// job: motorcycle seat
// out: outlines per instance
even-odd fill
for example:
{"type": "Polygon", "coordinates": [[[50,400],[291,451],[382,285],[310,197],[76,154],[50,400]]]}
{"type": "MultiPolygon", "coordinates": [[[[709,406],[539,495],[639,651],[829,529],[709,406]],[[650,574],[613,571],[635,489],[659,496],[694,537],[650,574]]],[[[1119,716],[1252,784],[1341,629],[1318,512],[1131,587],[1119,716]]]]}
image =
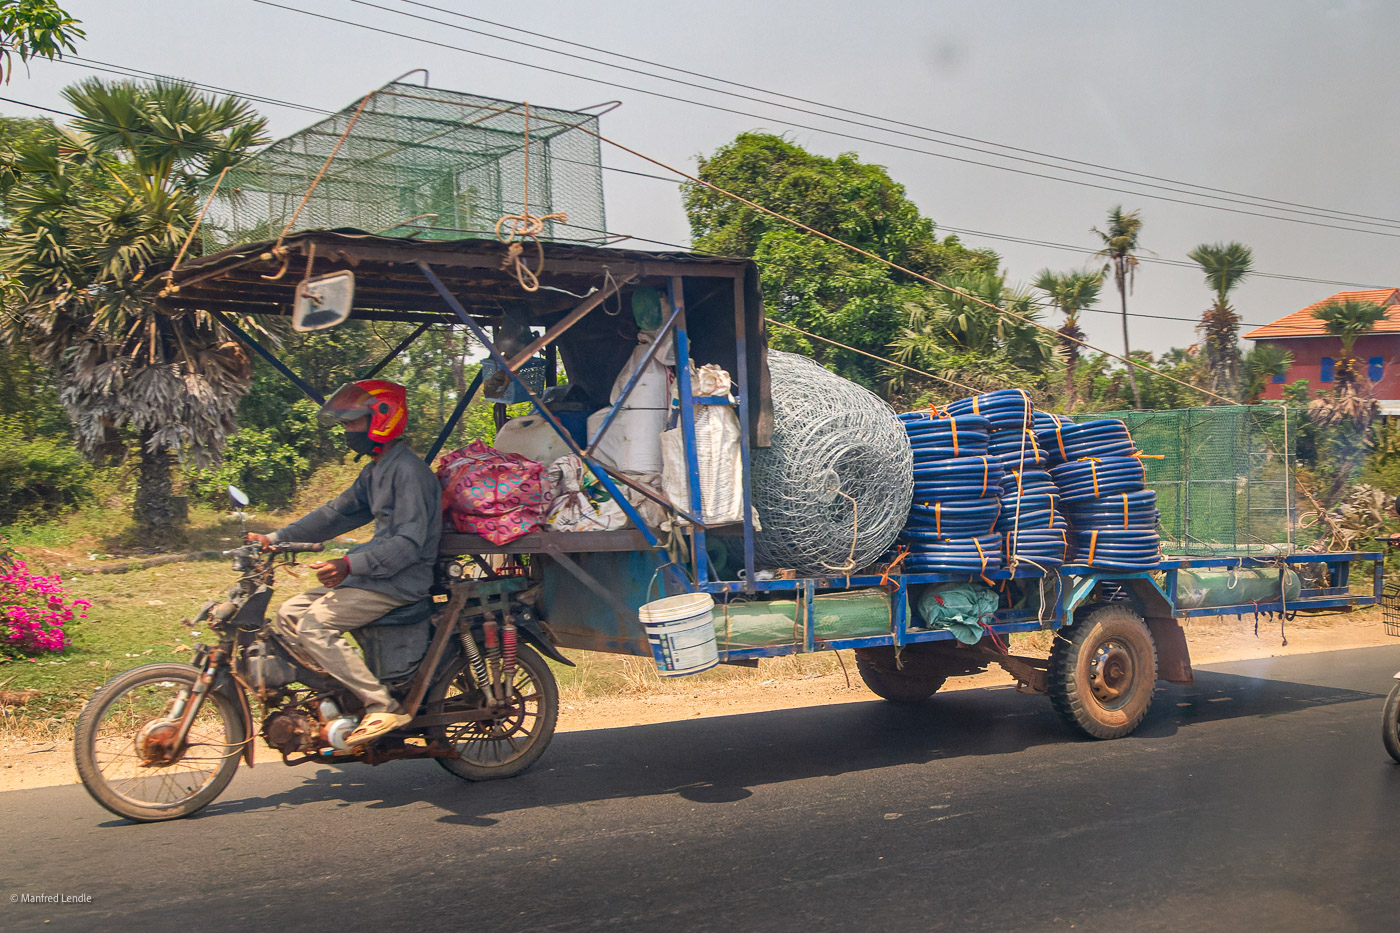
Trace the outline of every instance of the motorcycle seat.
{"type": "Polygon", "coordinates": [[[433,612],[433,603],[431,598],[425,598],[394,609],[372,622],[367,627],[407,626],[429,621],[433,612]]]}

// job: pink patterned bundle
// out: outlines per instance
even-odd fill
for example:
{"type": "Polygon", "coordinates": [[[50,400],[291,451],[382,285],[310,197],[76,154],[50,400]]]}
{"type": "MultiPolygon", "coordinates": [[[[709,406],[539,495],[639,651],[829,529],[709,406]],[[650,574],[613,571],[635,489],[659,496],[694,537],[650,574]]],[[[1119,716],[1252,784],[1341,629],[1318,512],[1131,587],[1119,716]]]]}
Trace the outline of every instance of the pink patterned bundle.
{"type": "Polygon", "coordinates": [[[458,532],[478,535],[495,544],[502,545],[540,528],[546,508],[543,479],[544,465],[516,454],[501,453],[477,439],[467,446],[442,456],[436,472],[443,489],[444,516],[458,532]]]}

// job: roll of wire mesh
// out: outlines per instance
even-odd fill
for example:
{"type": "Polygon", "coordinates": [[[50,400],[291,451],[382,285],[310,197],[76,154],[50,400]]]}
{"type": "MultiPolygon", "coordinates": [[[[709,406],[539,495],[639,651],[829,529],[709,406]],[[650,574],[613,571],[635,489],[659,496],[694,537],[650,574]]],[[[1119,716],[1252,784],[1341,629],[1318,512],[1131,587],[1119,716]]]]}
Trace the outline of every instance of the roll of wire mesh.
{"type": "Polygon", "coordinates": [[[872,393],[832,373],[804,356],[769,350],[768,361],[772,384],[773,434],[771,446],[752,450],[752,492],[763,530],[755,535],[755,562],[761,569],[790,569],[804,575],[850,574],[870,564],[894,543],[909,516],[913,482],[913,456],[909,438],[892,408],[872,393]]]}

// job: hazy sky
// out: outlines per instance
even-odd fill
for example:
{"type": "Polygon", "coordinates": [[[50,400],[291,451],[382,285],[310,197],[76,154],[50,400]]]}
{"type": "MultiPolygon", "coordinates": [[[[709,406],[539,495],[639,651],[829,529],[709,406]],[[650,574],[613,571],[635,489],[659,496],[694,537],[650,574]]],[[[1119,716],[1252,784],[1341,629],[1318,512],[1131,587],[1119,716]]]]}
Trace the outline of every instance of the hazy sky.
{"type": "MultiPolygon", "coordinates": [[[[318,19],[248,0],[64,0],[89,31],[79,56],[335,110],[412,67],[428,67],[435,86],[571,109],[618,98],[624,104],[601,121],[604,135],[683,169],[746,129],[767,128],[825,155],[848,151],[885,166],[937,225],[1093,249],[1091,229],[1115,203],[1142,210],[1147,257],[1180,262],[1197,243],[1239,240],[1253,247],[1259,271],[1370,286],[1400,285],[1400,181],[1394,168],[1400,135],[1393,59],[1400,5],[1366,0],[1269,0],[1265,2],[1042,2],[1004,0],[896,2],[625,2],[621,0],[511,4],[424,0],[435,6],[681,68],[948,133],[1230,192],[1300,204],[1325,215],[1299,223],[1159,200],[1150,194],[1265,214],[1279,211],[1084,175],[950,147],[951,137],[915,138],[740,100],[403,17],[348,0],[276,0],[332,19],[318,19]],[[516,64],[535,64],[756,114],[745,117],[516,64]],[[1123,194],[909,151],[882,142],[1123,190],[1123,194]],[[505,62],[356,28],[367,24],[509,59],[505,62]],[[1362,226],[1335,211],[1392,220],[1357,232],[1318,225],[1362,226]]],[[[609,171],[605,179],[609,229],[664,241],[688,243],[688,230],[675,185],[609,171]]],[[[1193,320],[1211,301],[1198,270],[1145,262],[1128,310],[1193,320]]],[[[1344,287],[1259,277],[1240,286],[1234,303],[1247,325],[1265,323],[1344,287]]],[[[1042,268],[1069,269],[1091,262],[1086,253],[963,235],[965,243],[995,247],[1013,281],[1028,281],[1042,268]]],[[[0,91],[1,96],[59,108],[59,88],[93,72],[74,64],[41,62],[0,91]]],[[[1159,350],[1196,341],[1191,322],[1131,318],[1134,347],[1159,350]]],[[[1117,316],[1089,314],[1085,325],[1092,341],[1121,352],[1117,316]]],[[[396,0],[372,0],[377,5],[518,38],[529,38],[396,0]]],[[[315,120],[304,111],[261,105],[279,137],[315,120]]],[[[652,172],[657,170],[605,145],[606,165],[652,172]]],[[[0,102],[0,113],[33,114],[21,106],[0,102]]],[[[1099,307],[1117,309],[1117,296],[1109,289],[1099,307]]]]}

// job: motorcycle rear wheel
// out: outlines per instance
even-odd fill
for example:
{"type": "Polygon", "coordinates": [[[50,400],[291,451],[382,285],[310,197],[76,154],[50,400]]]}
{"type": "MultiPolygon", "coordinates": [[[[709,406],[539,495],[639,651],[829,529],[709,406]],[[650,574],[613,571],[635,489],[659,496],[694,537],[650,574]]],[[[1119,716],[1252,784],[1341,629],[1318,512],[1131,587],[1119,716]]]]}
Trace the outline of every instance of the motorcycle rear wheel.
{"type": "Polygon", "coordinates": [[[81,712],[75,728],[75,759],[82,784],[99,804],[116,815],[137,822],[164,821],[188,816],[215,800],[232,779],[244,747],[245,727],[240,709],[232,699],[217,691],[207,694],[190,731],[185,751],[173,761],[157,764],[141,754],[137,744],[143,733],[160,729],[198,681],[201,671],[178,662],[144,665],[118,676],[97,691],[81,712]]]}
{"type": "Polygon", "coordinates": [[[1396,683],[1390,692],[1383,708],[1382,735],[1384,745],[1387,751],[1395,761],[1400,762],[1400,683],[1396,683]]]}
{"type": "MultiPolygon", "coordinates": [[[[542,657],[530,646],[521,643],[518,649],[517,667],[510,691],[511,706],[496,720],[459,723],[434,730],[431,737],[451,743],[460,757],[435,759],[444,769],[465,780],[482,781],[513,777],[527,770],[542,756],[554,733],[559,707],[558,687],[552,671],[542,657]]],[[[450,669],[429,691],[425,706],[429,714],[477,708],[485,704],[483,694],[474,686],[469,664],[459,657],[450,669]]]]}

